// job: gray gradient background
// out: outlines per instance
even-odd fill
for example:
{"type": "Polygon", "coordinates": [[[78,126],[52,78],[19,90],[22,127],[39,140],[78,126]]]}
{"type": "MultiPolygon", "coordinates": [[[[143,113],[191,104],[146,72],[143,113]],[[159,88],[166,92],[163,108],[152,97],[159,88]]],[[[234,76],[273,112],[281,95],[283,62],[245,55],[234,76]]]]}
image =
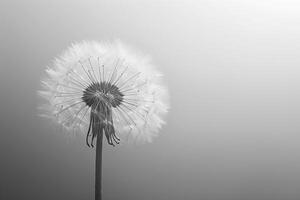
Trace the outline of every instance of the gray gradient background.
{"type": "Polygon", "coordinates": [[[170,89],[171,99],[171,109],[160,137],[151,144],[140,146],[104,147],[104,196],[106,200],[130,199],[144,200],[300,200],[300,106],[300,5],[299,1],[280,0],[234,0],[230,1],[212,0],[199,1],[137,0],[78,1],[70,0],[30,0],[26,1],[2,0],[0,6],[0,116],[1,123],[0,148],[0,200],[28,199],[33,200],[74,200],[93,199],[94,181],[94,151],[85,146],[84,137],[70,137],[63,134],[44,119],[38,118],[36,106],[40,103],[35,93],[40,87],[40,78],[45,75],[44,68],[72,42],[84,39],[107,40],[118,38],[151,55],[155,64],[159,66],[170,89]]]}

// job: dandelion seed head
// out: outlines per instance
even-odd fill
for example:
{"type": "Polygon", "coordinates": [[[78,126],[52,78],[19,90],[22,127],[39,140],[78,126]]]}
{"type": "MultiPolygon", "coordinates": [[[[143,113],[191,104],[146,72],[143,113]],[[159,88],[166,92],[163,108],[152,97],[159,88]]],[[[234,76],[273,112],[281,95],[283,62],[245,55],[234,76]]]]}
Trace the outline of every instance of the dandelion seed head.
{"type": "Polygon", "coordinates": [[[161,73],[156,70],[150,63],[148,58],[135,52],[118,41],[113,43],[85,42],[74,44],[59,57],[55,59],[52,65],[46,69],[47,76],[42,82],[43,89],[38,93],[46,100],[45,104],[41,106],[44,115],[51,118],[68,130],[78,131],[87,130],[87,144],[92,146],[94,137],[103,132],[105,135],[109,144],[113,145],[122,141],[127,141],[132,140],[140,142],[151,142],[153,138],[157,135],[159,130],[164,123],[163,118],[164,114],[168,112],[168,93],[166,88],[161,81],[161,73]]]}

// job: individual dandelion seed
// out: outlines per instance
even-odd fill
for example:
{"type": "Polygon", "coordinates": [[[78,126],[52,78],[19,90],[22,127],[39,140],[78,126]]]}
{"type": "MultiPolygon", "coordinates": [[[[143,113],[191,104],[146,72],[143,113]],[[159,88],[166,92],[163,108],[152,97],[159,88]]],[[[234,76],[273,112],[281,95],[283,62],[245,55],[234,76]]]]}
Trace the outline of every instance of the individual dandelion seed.
{"type": "Polygon", "coordinates": [[[168,111],[168,94],[166,89],[161,82],[161,74],[155,70],[153,66],[149,64],[148,59],[135,53],[120,42],[109,43],[87,42],[73,44],[63,55],[54,61],[53,66],[46,69],[47,77],[42,81],[43,89],[38,93],[47,100],[47,103],[41,106],[45,116],[52,118],[68,130],[79,131],[85,130],[86,134],[86,144],[90,147],[94,147],[94,141],[96,138],[96,156],[95,199],[98,200],[102,199],[102,185],[101,181],[102,167],[102,139],[104,134],[108,144],[114,146],[122,141],[151,142],[153,138],[158,132],[164,122],[162,116],[168,111]]]}

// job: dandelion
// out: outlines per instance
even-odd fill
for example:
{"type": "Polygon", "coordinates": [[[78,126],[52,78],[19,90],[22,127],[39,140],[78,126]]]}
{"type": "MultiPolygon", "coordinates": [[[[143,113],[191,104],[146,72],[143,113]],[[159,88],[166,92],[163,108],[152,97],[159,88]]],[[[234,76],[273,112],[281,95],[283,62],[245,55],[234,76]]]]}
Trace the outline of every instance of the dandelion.
{"type": "Polygon", "coordinates": [[[161,74],[150,65],[148,59],[135,53],[131,50],[119,42],[110,43],[82,42],[73,45],[60,57],[54,61],[53,66],[46,69],[47,77],[42,82],[43,90],[38,93],[48,101],[42,106],[45,116],[49,117],[60,124],[66,129],[70,131],[77,131],[86,133],[85,138],[86,144],[90,147],[94,147],[94,142],[96,138],[96,156],[95,199],[100,200],[102,197],[102,143],[104,134],[108,144],[114,146],[123,141],[152,142],[153,137],[157,136],[159,130],[164,123],[162,116],[168,111],[167,97],[168,99],[167,91],[161,82],[161,74]]]}

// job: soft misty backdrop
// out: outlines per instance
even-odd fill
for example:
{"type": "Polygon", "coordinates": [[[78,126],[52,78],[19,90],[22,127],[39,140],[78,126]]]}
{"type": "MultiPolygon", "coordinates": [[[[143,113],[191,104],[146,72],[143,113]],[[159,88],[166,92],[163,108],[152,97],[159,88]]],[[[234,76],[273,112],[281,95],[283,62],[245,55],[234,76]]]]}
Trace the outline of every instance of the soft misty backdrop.
{"type": "Polygon", "coordinates": [[[84,136],[71,136],[61,133],[58,128],[44,119],[38,117],[36,108],[40,102],[36,95],[45,67],[71,43],[85,39],[102,40],[111,40],[118,38],[152,56],[154,62],[165,75],[165,81],[169,86],[171,97],[171,109],[160,137],[151,144],[140,146],[129,145],[115,148],[106,145],[104,149],[104,196],[106,200],[130,199],[143,200],[295,200],[300,198],[300,88],[300,1],[282,0],[127,0],[29,0],[25,1],[1,0],[0,5],[0,119],[1,126],[0,145],[0,200],[30,199],[35,200],[74,200],[93,199],[94,181],[94,150],[87,148],[84,142],[84,136]]]}

